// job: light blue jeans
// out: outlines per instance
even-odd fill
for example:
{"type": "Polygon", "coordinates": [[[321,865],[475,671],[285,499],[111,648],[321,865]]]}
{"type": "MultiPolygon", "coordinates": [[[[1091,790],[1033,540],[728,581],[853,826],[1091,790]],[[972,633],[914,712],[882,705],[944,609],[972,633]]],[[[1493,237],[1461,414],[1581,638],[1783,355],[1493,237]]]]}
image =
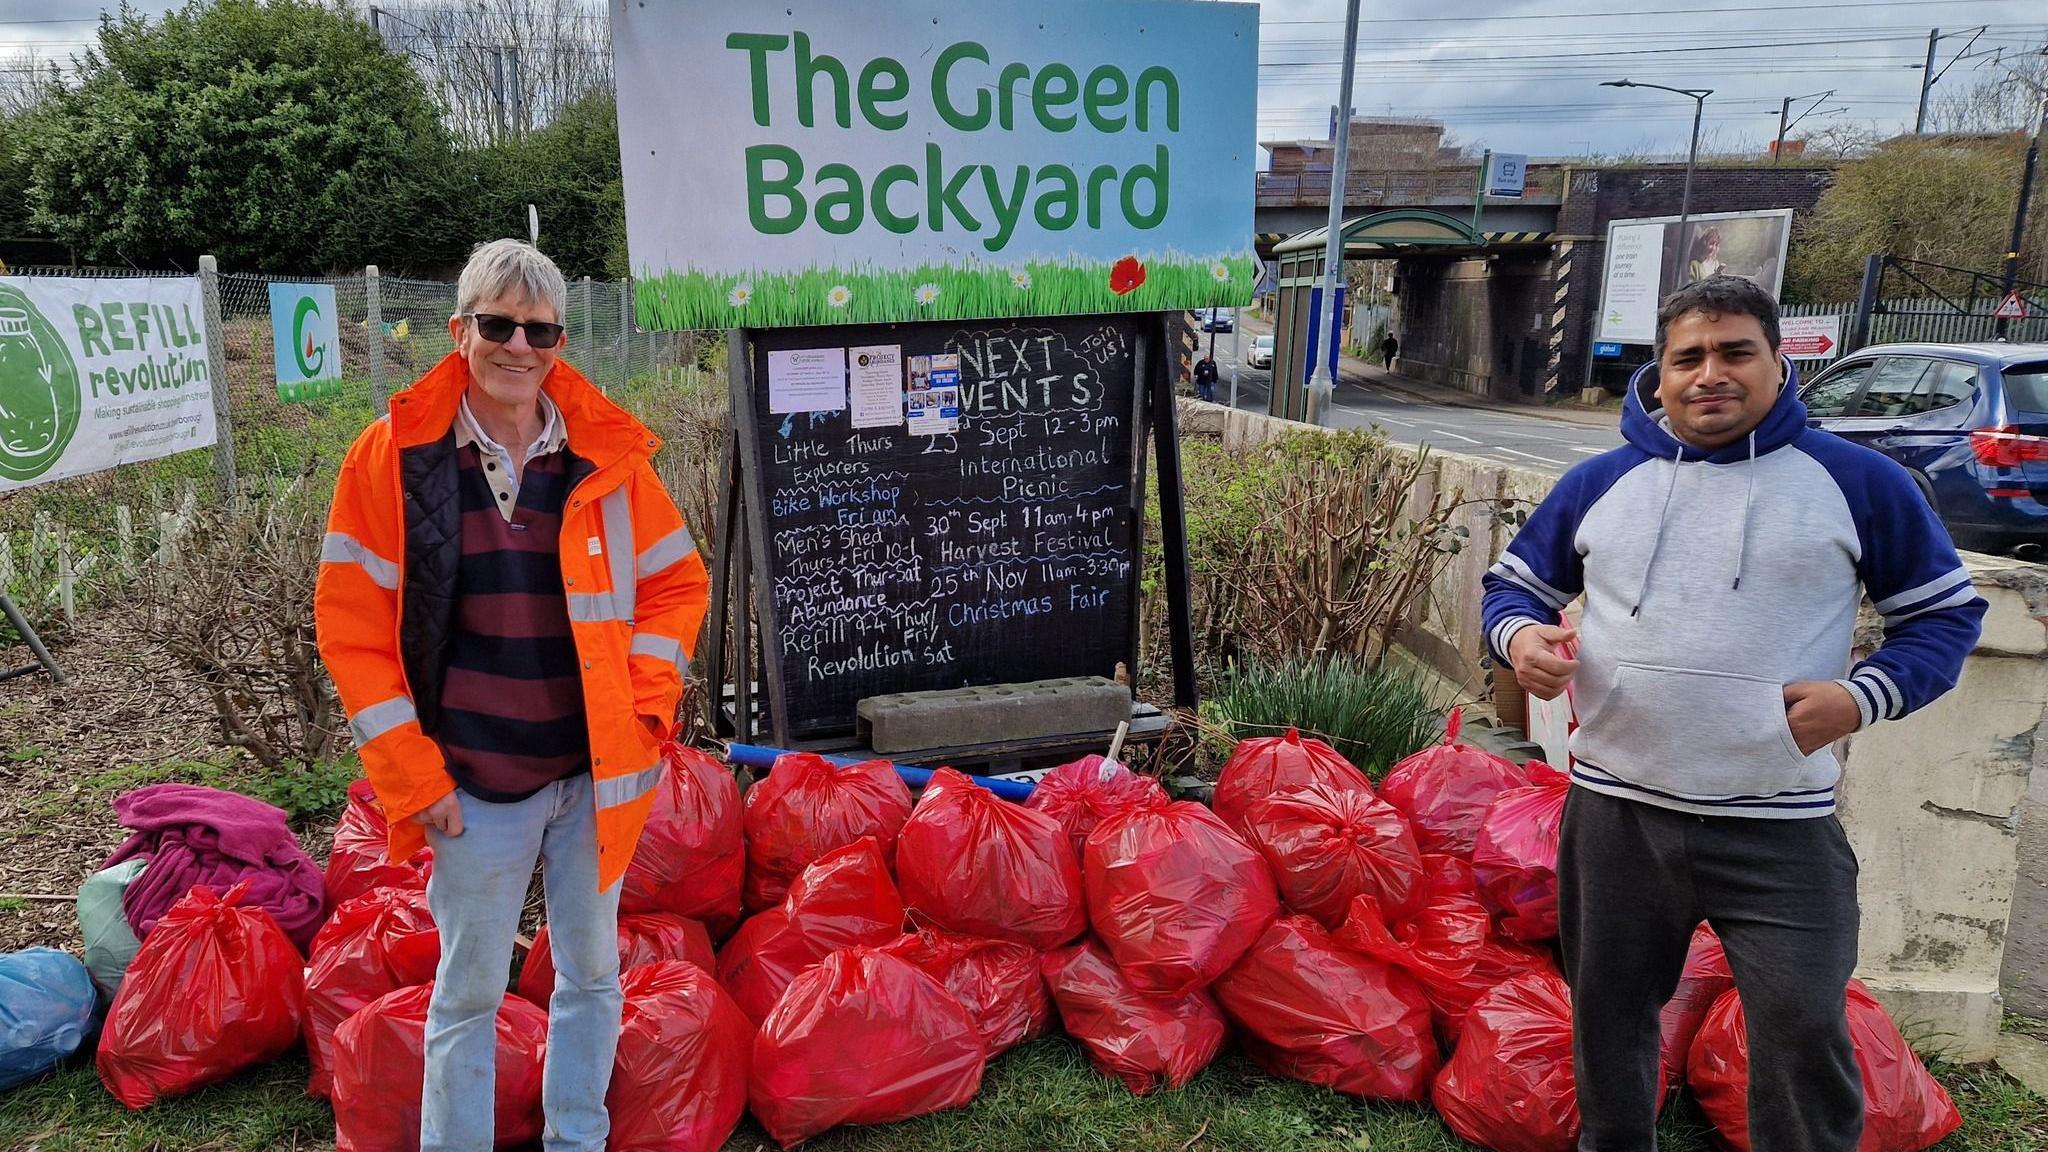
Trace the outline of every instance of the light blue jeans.
{"type": "Polygon", "coordinates": [[[605,1104],[623,1009],[616,930],[620,884],[599,893],[596,819],[591,777],[586,774],[549,785],[523,802],[492,803],[459,793],[464,832],[455,838],[427,831],[435,862],[426,891],[443,949],[425,1025],[421,1152],[490,1152],[494,1144],[495,1018],[507,989],[514,939],[537,858],[542,868],[556,982],[550,1005],[543,1092],[546,1152],[603,1152],[610,1128],[605,1104]]]}

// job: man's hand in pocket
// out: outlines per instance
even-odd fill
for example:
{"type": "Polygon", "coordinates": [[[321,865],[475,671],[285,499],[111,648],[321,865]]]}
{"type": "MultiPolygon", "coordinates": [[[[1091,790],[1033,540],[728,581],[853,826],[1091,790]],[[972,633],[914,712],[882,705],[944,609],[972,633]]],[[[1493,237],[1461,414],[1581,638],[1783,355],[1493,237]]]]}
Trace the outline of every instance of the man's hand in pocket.
{"type": "Polygon", "coordinates": [[[432,829],[447,837],[460,837],[463,831],[463,823],[458,793],[451,791],[420,812],[413,814],[410,818],[415,824],[432,829]]]}
{"type": "Polygon", "coordinates": [[[1833,681],[1803,681],[1784,685],[1783,695],[1788,725],[1801,752],[1809,755],[1856,731],[1861,723],[1861,713],[1849,689],[1833,681]]]}

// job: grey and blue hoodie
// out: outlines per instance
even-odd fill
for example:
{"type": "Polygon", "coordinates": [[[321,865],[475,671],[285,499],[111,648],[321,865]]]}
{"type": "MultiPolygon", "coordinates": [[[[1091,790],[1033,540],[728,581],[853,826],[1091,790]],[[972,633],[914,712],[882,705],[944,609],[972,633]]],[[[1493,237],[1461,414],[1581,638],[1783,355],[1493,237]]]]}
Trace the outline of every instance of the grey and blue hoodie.
{"type": "Polygon", "coordinates": [[[1573,598],[1585,596],[1574,691],[1579,727],[1571,740],[1574,785],[1689,813],[1770,818],[1819,817],[1833,812],[1840,767],[1831,747],[1803,756],[1789,730],[1781,687],[1796,680],[1835,680],[1848,687],[1865,725],[1901,717],[1951,690],[1978,636],[1985,603],[1975,592],[1943,527],[1903,467],[1880,454],[1809,426],[1790,361],[1785,387],[1764,421],[1744,441],[1710,453],[1679,441],[1657,405],[1655,364],[1631,381],[1621,425],[1627,444],[1583,462],[1564,475],[1485,577],[1484,620],[1489,648],[1505,664],[1511,637],[1529,624],[1555,623],[1573,598]],[[1854,622],[1865,592],[1883,617],[1884,644],[1851,669],[1854,622]]]}

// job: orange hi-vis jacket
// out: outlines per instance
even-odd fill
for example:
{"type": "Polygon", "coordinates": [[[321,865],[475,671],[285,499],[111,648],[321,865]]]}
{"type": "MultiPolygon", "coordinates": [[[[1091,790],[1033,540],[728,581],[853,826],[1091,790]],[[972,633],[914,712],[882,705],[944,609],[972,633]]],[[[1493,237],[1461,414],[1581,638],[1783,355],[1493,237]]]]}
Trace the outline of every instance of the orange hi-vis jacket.
{"type": "MultiPolygon", "coordinates": [[[[461,534],[452,427],[470,376],[466,361],[452,352],[414,385],[392,398],[389,415],[372,423],[351,448],[336,484],[315,594],[317,644],[341,697],[361,760],[389,819],[391,859],[406,860],[427,844],[424,830],[409,819],[456,788],[435,738],[446,644],[453,625],[461,534]]],[[[659,440],[565,362],[558,362],[541,385],[566,421],[569,450],[595,467],[570,493],[563,510],[559,555],[585,705],[597,817],[600,890],[623,878],[644,824],[662,768],[659,740],[672,721],[708,601],[707,567],[651,464],[659,440]]]]}

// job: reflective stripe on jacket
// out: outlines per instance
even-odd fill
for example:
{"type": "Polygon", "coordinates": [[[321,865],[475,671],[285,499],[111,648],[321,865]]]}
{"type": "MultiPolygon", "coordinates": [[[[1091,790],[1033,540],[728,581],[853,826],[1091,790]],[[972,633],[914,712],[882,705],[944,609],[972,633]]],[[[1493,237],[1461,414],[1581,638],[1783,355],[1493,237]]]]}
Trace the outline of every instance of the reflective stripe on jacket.
{"type": "MultiPolygon", "coordinates": [[[[389,819],[391,859],[402,862],[426,845],[424,830],[409,819],[455,789],[434,738],[445,646],[453,621],[461,510],[454,487],[453,420],[470,377],[466,361],[453,352],[410,388],[392,398],[389,415],[372,423],[351,448],[337,480],[315,593],[317,644],[341,697],[360,756],[389,819]]],[[[608,887],[626,873],[661,771],[660,736],[672,721],[708,601],[707,568],[683,520],[651,466],[659,439],[560,360],[541,385],[567,422],[569,449],[596,469],[572,490],[563,511],[559,555],[582,682],[598,817],[600,886],[608,887]]]]}

